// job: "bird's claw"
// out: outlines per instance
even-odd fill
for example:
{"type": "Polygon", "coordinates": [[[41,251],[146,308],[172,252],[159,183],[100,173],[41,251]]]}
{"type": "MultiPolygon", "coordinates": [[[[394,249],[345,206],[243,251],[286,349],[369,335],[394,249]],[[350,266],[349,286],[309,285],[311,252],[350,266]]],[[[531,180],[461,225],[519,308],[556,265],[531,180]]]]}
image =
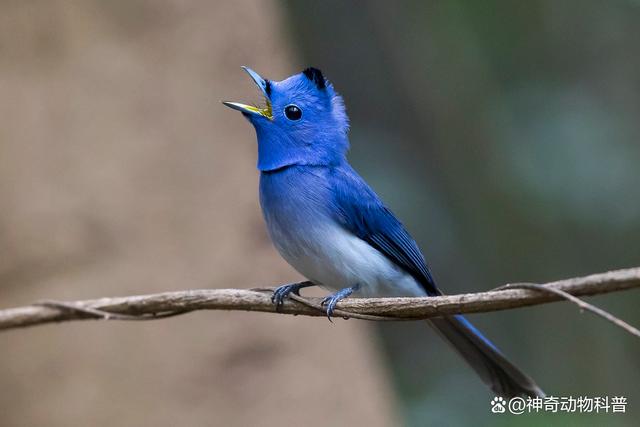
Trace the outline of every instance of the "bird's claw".
{"type": "Polygon", "coordinates": [[[304,283],[296,283],[292,284],[284,285],[280,286],[275,289],[271,298],[272,303],[276,305],[276,308],[280,308],[283,304],[284,300],[289,294],[293,293],[299,295],[300,289],[311,285],[304,283]]]}
{"type": "Polygon", "coordinates": [[[331,323],[332,321],[332,316],[335,310],[337,303],[343,299],[351,295],[356,288],[357,287],[348,287],[350,288],[345,288],[339,291],[324,298],[321,302],[321,306],[326,306],[326,313],[328,318],[331,323]]]}
{"type": "Polygon", "coordinates": [[[339,299],[335,298],[334,295],[330,295],[325,298],[321,301],[321,306],[325,306],[326,304],[326,314],[329,321],[332,322],[332,316],[336,306],[339,299]]]}

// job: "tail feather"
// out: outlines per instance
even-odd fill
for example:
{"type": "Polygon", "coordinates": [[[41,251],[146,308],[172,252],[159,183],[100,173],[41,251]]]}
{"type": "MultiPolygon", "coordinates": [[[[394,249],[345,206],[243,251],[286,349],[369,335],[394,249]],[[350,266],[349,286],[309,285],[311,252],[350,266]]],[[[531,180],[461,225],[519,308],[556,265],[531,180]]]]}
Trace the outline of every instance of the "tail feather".
{"type": "Polygon", "coordinates": [[[434,318],[429,321],[439,334],[459,353],[481,378],[496,394],[506,398],[521,396],[544,397],[544,393],[530,377],[525,374],[513,364],[486,338],[470,323],[462,316],[458,315],[452,317],[434,318]]]}

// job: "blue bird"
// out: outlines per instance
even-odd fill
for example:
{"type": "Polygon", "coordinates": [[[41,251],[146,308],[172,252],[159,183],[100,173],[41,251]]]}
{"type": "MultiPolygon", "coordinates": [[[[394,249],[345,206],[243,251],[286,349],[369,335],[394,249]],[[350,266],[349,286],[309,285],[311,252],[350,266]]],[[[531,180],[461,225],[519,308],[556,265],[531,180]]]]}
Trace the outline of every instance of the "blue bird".
{"type": "MultiPolygon", "coordinates": [[[[342,98],[318,69],[309,68],[280,82],[264,79],[251,69],[243,67],[260,89],[266,100],[266,106],[260,107],[225,101],[224,105],[241,112],[255,128],[258,142],[258,168],[260,172],[260,203],[270,237],[282,257],[313,284],[335,292],[324,299],[323,304],[330,319],[338,301],[349,296],[371,297],[424,296],[442,295],[424,258],[416,243],[400,222],[347,161],[349,123],[342,98]]],[[[504,397],[523,396],[545,396],[534,381],[509,361],[504,354],[461,315],[430,319],[429,323],[468,363],[495,393],[504,397]]],[[[284,285],[274,291],[273,300],[278,306],[291,292],[298,293],[304,285],[284,285]]]]}

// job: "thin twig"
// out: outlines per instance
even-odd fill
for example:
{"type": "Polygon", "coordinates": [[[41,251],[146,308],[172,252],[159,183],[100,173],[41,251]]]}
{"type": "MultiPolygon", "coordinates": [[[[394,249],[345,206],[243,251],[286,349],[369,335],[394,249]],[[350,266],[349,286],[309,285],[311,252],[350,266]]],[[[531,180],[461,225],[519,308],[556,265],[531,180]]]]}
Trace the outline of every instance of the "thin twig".
{"type": "MultiPolygon", "coordinates": [[[[295,296],[286,299],[277,310],[271,301],[271,289],[261,290],[217,289],[189,290],[146,295],[108,298],[79,301],[51,301],[20,307],[0,310],[0,330],[73,320],[101,319],[114,320],[150,320],[178,315],[197,310],[238,310],[313,316],[326,316],[320,305],[321,299],[295,296]]],[[[640,268],[631,268],[537,285],[536,289],[523,287],[516,289],[514,285],[507,289],[467,294],[414,298],[348,298],[340,302],[335,312],[336,316],[369,320],[413,320],[457,314],[495,311],[547,303],[567,299],[565,294],[579,297],[621,291],[640,287],[640,268]]],[[[613,322],[621,326],[620,319],[613,322]]]]}
{"type": "Polygon", "coordinates": [[[495,291],[509,289],[529,289],[558,295],[567,300],[576,304],[582,309],[589,311],[620,327],[629,333],[640,338],[640,330],[604,310],[586,302],[562,290],[544,286],[539,284],[529,283],[516,283],[514,284],[508,284],[495,289],[495,291]]]}

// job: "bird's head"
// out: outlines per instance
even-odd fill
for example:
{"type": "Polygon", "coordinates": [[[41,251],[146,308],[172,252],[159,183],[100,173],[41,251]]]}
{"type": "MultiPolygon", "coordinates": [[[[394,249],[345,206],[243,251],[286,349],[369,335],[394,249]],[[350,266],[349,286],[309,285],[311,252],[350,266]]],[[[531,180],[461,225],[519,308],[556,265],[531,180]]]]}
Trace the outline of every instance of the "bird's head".
{"type": "Polygon", "coordinates": [[[344,161],[348,145],[348,120],[342,99],[318,69],[308,68],[300,73],[278,82],[265,79],[249,68],[243,67],[260,89],[265,98],[265,107],[225,101],[223,104],[242,113],[253,125],[256,131],[258,142],[258,168],[262,171],[274,170],[291,165],[333,165],[344,161]]]}

